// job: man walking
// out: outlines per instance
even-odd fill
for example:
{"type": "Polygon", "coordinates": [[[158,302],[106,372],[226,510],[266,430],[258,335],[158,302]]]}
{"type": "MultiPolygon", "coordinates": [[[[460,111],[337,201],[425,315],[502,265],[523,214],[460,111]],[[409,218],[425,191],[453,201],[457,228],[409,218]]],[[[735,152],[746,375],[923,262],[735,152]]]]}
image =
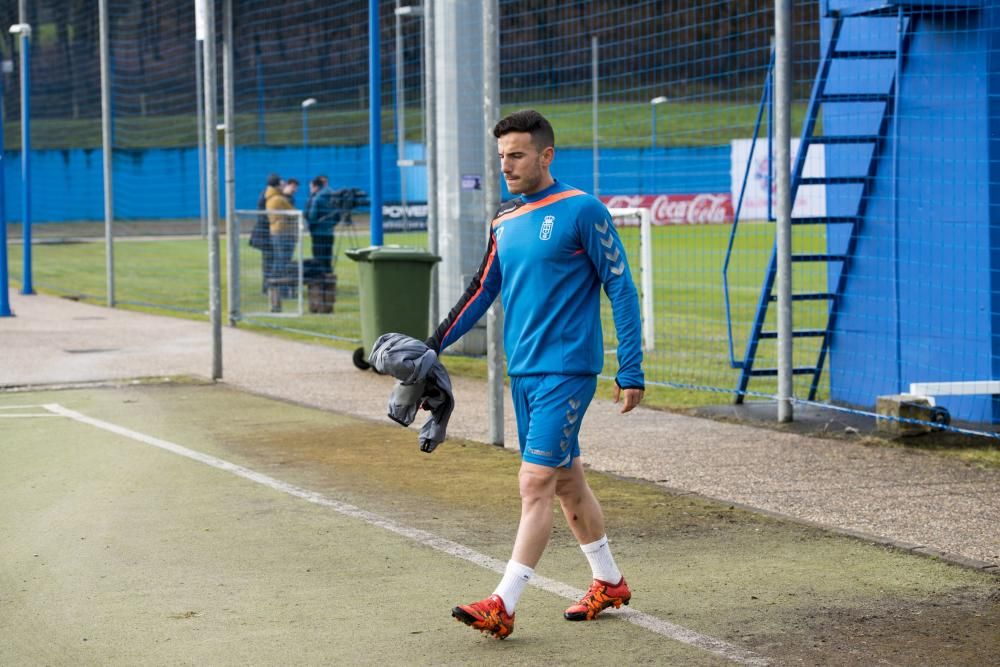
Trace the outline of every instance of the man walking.
{"type": "Polygon", "coordinates": [[[502,172],[509,191],[518,197],[502,204],[491,225],[485,258],[466,291],[426,343],[439,353],[459,339],[478,321],[499,293],[505,310],[504,339],[522,459],[519,475],[521,517],[510,561],[496,590],[486,599],[453,608],[452,615],[462,622],[502,640],[512,632],[516,604],[543,553],[552,531],[552,502],[557,497],[570,528],[592,567],[593,581],[587,594],[563,613],[567,620],[592,620],[606,608],[629,603],[632,594],[610,551],[601,507],[585,479],[578,438],[582,419],[593,397],[604,359],[599,294],[602,284],[611,301],[618,341],[615,402],[623,401],[622,414],[631,410],[641,402],[644,391],[638,300],[624,250],[606,207],[597,198],[555,180],[549,170],[554,157],[554,132],[549,122],[538,112],[525,109],[505,117],[494,128],[502,172]]]}

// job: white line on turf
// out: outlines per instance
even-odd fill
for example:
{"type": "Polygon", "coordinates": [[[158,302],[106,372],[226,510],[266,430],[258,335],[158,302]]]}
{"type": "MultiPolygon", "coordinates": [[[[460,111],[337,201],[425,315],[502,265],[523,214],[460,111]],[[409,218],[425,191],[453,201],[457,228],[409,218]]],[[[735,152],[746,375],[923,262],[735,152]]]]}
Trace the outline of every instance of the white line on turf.
{"type": "MultiPolygon", "coordinates": [[[[68,409],[58,404],[45,404],[44,408],[53,413],[140,442],[156,447],[227,472],[312,503],[332,509],[341,514],[394,533],[429,547],[502,574],[505,569],[506,563],[460,544],[419,529],[409,527],[373,513],[224,460],[148,435],[68,409]]],[[[621,619],[660,635],[703,650],[740,664],[757,666],[770,664],[768,659],[736,646],[644,613],[629,609],[611,612],[621,619]]],[[[579,599],[585,592],[560,582],[536,575],[530,585],[573,601],[579,599]]]]}
{"type": "Polygon", "coordinates": [[[31,419],[40,418],[55,418],[60,417],[60,415],[37,413],[28,413],[24,414],[0,414],[0,419],[33,418],[31,419]]]}

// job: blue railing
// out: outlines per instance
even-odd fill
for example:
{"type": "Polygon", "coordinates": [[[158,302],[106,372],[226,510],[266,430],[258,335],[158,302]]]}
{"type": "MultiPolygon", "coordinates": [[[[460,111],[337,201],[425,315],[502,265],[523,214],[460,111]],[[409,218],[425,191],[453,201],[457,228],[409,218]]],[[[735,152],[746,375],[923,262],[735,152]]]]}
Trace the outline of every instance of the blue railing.
{"type": "Polygon", "coordinates": [[[772,204],[771,199],[771,181],[773,170],[770,165],[770,157],[772,153],[771,135],[773,99],[772,91],[773,85],[774,49],[772,49],[764,86],[761,97],[740,193],[734,213],[734,218],[729,237],[722,272],[724,299],[726,314],[729,360],[732,368],[742,368],[744,362],[736,360],[734,350],[732,318],[728,276],[728,272],[744,197],[748,181],[756,144],[760,131],[764,110],[768,109],[768,150],[769,162],[767,191],[768,189],[768,218],[771,219],[772,204]]]}

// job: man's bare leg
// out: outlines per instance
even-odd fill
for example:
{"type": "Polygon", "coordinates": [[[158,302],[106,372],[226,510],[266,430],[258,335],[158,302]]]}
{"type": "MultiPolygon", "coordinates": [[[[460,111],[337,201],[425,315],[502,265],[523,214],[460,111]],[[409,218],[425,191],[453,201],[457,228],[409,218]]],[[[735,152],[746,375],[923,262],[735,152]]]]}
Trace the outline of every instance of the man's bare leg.
{"type": "Polygon", "coordinates": [[[512,553],[512,560],[532,568],[536,566],[540,559],[550,537],[553,525],[552,504],[555,497],[558,480],[562,469],[552,468],[526,462],[522,462],[519,474],[519,484],[522,506],[519,526],[512,553]]]}
{"type": "Polygon", "coordinates": [[[603,537],[605,533],[603,511],[596,497],[587,483],[581,458],[576,457],[570,469],[560,469],[555,491],[568,524],[578,542],[582,545],[591,543],[603,537]]]}
{"type": "Polygon", "coordinates": [[[491,597],[479,603],[457,607],[453,613],[459,620],[499,637],[506,636],[512,629],[515,608],[521,594],[534,573],[533,569],[538,563],[550,537],[553,522],[552,507],[560,469],[522,462],[519,478],[520,493],[522,501],[521,517],[511,559],[507,564],[503,577],[491,597]],[[497,597],[502,604],[506,617],[491,610],[497,597]]]}
{"type": "Polygon", "coordinates": [[[591,567],[594,580],[588,593],[576,604],[569,607],[563,615],[568,620],[592,620],[608,607],[619,607],[630,602],[631,593],[612,556],[606,535],[603,513],[599,502],[586,481],[582,460],[577,457],[570,468],[561,470],[556,487],[556,493],[569,526],[579,543],[591,567]]]}

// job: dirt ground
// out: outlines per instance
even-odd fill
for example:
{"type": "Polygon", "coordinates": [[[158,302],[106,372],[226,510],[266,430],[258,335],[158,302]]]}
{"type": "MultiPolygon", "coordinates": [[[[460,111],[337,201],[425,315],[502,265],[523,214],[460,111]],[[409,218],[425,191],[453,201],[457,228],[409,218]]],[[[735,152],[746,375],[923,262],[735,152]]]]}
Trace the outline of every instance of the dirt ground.
{"type": "MultiPolygon", "coordinates": [[[[725,657],[656,634],[612,614],[595,623],[573,624],[560,619],[567,601],[548,591],[528,589],[518,607],[515,634],[505,642],[489,640],[450,619],[450,606],[488,595],[498,579],[496,573],[353,519],[121,436],[20,406],[54,404],[251,469],[506,561],[518,516],[515,452],[452,439],[430,455],[418,452],[415,431],[250,395],[223,386],[194,383],[0,393],[0,414],[28,414],[0,422],[0,664],[328,664],[332,659],[347,664],[594,664],[617,660],[631,664],[725,664],[725,657]],[[608,656],[608,646],[628,646],[626,655],[608,656]]],[[[654,484],[592,472],[589,478],[604,507],[613,548],[635,592],[631,609],[726,643],[772,664],[994,665],[1000,652],[1000,578],[690,495],[671,494],[654,484]]],[[[559,514],[553,538],[537,573],[582,589],[589,583],[589,569],[559,514]]]]}

